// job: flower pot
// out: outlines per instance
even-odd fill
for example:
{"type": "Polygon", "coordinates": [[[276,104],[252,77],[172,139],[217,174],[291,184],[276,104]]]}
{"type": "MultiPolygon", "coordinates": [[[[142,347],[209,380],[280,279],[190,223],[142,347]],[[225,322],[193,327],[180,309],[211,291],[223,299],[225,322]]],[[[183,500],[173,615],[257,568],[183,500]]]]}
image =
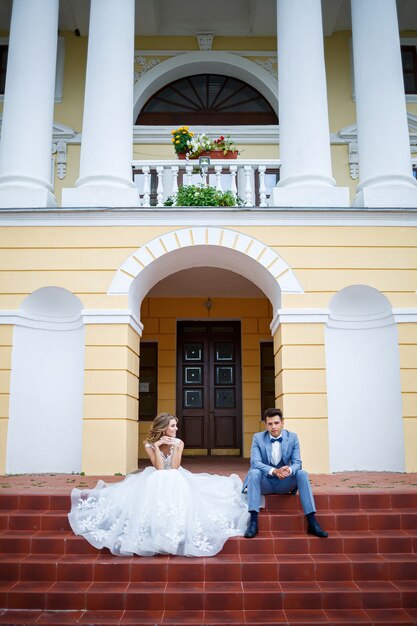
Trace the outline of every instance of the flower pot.
{"type": "MultiPolygon", "coordinates": [[[[225,154],[220,150],[210,150],[212,151],[203,152],[198,156],[209,156],[212,160],[221,159],[236,159],[238,155],[238,151],[229,151],[225,154]]],[[[177,155],[179,159],[186,159],[186,153],[178,153],[177,155]]],[[[192,160],[196,160],[200,157],[196,157],[192,160]]]]}

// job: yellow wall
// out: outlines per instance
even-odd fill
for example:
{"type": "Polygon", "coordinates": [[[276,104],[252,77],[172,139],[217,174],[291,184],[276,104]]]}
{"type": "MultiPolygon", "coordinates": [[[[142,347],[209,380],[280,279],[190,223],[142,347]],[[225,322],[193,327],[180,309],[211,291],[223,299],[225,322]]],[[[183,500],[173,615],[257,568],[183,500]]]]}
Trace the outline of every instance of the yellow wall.
{"type": "Polygon", "coordinates": [[[124,474],[137,469],[137,435],[139,352],[139,337],[129,325],[94,324],[86,326],[85,381],[83,435],[82,468],[87,474],[111,474],[120,472],[124,474]]]}
{"type": "MultiPolygon", "coordinates": [[[[242,378],[243,443],[245,456],[249,456],[250,448],[253,434],[259,430],[261,416],[260,393],[260,341],[273,341],[269,327],[272,317],[272,307],[267,299],[236,299],[216,298],[212,299],[212,307],[209,315],[204,304],[205,298],[146,298],[141,308],[141,318],[144,328],[142,341],[158,341],[158,411],[176,412],[176,327],[178,319],[203,319],[222,320],[226,319],[241,320],[242,378]]],[[[141,422],[139,426],[139,455],[144,456],[142,441],[149,427],[149,422],[141,422]]]]}
{"type": "Polygon", "coordinates": [[[417,448],[416,444],[417,438],[417,325],[409,323],[398,324],[400,359],[402,395],[405,438],[406,468],[409,472],[417,472],[417,448]]]}
{"type": "Polygon", "coordinates": [[[9,408],[10,386],[11,363],[13,339],[13,326],[5,325],[0,327],[0,473],[5,473],[6,465],[6,448],[9,408]]]}
{"type": "MultiPolygon", "coordinates": [[[[231,225],[232,229],[252,236],[270,246],[288,263],[304,289],[303,294],[283,294],[282,303],[283,308],[327,308],[331,298],[340,288],[355,284],[364,284],[378,289],[387,296],[393,307],[417,308],[417,229],[412,227],[284,226],[256,226],[238,227],[231,225]]],[[[80,298],[85,309],[128,309],[128,297],[107,295],[112,280],[119,266],[138,248],[157,236],[179,228],[172,226],[67,227],[0,227],[0,309],[17,310],[26,296],[42,286],[58,286],[67,289],[80,298]]],[[[120,339],[121,325],[88,325],[87,329],[85,419],[83,464],[85,468],[99,467],[97,442],[102,442],[106,450],[111,437],[137,448],[137,362],[138,347],[133,348],[127,335],[120,339]],[[97,435],[103,424],[103,437],[97,435]],[[116,417],[127,423],[116,422],[116,417]],[[114,419],[114,430],[109,429],[114,419]]],[[[313,471],[325,471],[328,463],[327,438],[326,384],[324,371],[323,330],[320,325],[284,324],[276,341],[277,401],[283,406],[289,429],[300,432],[306,466],[313,471]],[[320,459],[318,463],[316,446],[311,445],[311,437],[320,439],[320,459]]],[[[261,311],[232,300],[215,302],[211,314],[212,318],[242,319],[245,434],[245,454],[248,453],[251,434],[258,428],[259,412],[259,340],[270,339],[269,325],[272,313],[266,300],[255,300],[267,309],[261,311]]],[[[200,319],[208,314],[200,299],[191,301],[179,298],[163,305],[155,299],[146,300],[142,308],[145,340],[157,339],[160,347],[160,410],[175,411],[175,319],[200,319]]],[[[414,443],[417,425],[416,325],[399,323],[400,350],[408,471],[417,468],[417,449],[414,443]]],[[[2,326],[0,336],[0,424],[3,446],[0,450],[0,464],[5,452],[5,433],[7,426],[12,327],[2,326]]],[[[125,459],[116,450],[110,465],[115,471],[128,471],[134,454],[131,449],[125,459]]]]}
{"type": "Polygon", "coordinates": [[[274,336],[275,380],[276,405],[282,409],[285,420],[285,425],[288,430],[297,432],[302,448],[304,466],[313,472],[329,472],[326,384],[324,324],[287,324],[280,325],[274,336]],[[308,445],[303,445],[303,441],[308,445]]]}
{"type": "MultiPolygon", "coordinates": [[[[287,308],[326,308],[331,298],[339,289],[354,284],[364,284],[377,288],[387,296],[393,307],[417,307],[417,228],[408,227],[278,226],[250,226],[238,227],[230,225],[232,229],[252,236],[273,248],[291,267],[304,289],[304,294],[283,294],[283,306],[287,308]]],[[[155,237],[182,227],[171,226],[70,227],[6,227],[0,229],[0,308],[9,309],[18,308],[25,296],[46,285],[60,286],[67,289],[79,297],[85,308],[127,308],[126,296],[108,296],[107,292],[117,268],[139,247],[155,237]]]]}

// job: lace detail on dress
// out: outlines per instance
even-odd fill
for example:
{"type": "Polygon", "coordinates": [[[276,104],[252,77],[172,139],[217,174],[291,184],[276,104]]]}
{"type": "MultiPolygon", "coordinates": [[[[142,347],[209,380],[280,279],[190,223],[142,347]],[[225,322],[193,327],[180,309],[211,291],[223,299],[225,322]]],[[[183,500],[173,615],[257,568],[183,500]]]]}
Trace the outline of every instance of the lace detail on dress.
{"type": "MultiPolygon", "coordinates": [[[[170,446],[169,454],[165,455],[160,449],[160,453],[162,457],[163,463],[163,468],[161,469],[167,470],[172,468],[172,458],[176,445],[179,445],[180,440],[179,439],[175,439],[176,443],[170,446]]],[[[152,444],[145,444],[145,447],[151,447],[153,450],[156,447],[152,444]]]]}
{"type": "Polygon", "coordinates": [[[170,452],[166,456],[161,450],[161,454],[163,461],[163,469],[166,470],[171,469],[172,465],[172,458],[174,450],[174,446],[170,446],[170,452]]]}
{"type": "Polygon", "coordinates": [[[128,476],[122,481],[108,485],[101,480],[94,489],[81,491],[75,488],[71,494],[72,504],[69,520],[74,532],[82,535],[96,548],[107,547],[113,554],[150,556],[154,554],[173,554],[189,556],[211,556],[219,552],[229,537],[243,534],[246,527],[248,516],[246,497],[241,494],[241,480],[235,475],[228,477],[205,474],[193,474],[182,468],[172,470],[171,465],[175,445],[166,454],[162,454],[165,472],[152,467],[128,476]]]}

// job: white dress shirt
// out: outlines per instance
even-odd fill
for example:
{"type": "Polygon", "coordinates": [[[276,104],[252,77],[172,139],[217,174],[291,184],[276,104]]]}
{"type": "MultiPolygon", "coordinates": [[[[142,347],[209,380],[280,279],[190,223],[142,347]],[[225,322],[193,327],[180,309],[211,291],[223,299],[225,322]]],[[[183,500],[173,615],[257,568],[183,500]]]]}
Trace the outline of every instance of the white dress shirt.
{"type": "Polygon", "coordinates": [[[273,441],[271,445],[272,445],[271,458],[271,463],[275,466],[276,466],[280,463],[282,456],[282,442],[277,441],[273,441]]]}
{"type": "MultiPolygon", "coordinates": [[[[271,445],[272,445],[271,456],[271,464],[275,466],[277,466],[280,462],[282,458],[282,441],[273,441],[271,445]]],[[[269,475],[273,475],[274,471],[275,468],[271,468],[270,472],[269,470],[269,475]]],[[[290,467],[290,474],[292,474],[292,471],[290,467]]],[[[271,440],[276,438],[270,437],[270,438],[271,440]]],[[[283,435],[279,435],[280,438],[283,435]]]]}

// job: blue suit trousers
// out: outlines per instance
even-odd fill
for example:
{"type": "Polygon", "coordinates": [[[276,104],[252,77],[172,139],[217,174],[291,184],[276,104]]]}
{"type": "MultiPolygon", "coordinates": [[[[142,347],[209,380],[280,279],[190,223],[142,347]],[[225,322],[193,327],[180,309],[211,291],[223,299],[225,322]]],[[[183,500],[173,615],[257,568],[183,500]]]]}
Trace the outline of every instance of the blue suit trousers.
{"type": "Polygon", "coordinates": [[[249,469],[247,486],[248,500],[248,507],[249,511],[259,511],[260,505],[261,495],[278,494],[288,494],[296,488],[298,488],[300,499],[303,509],[305,515],[316,511],[314,500],[307,471],[301,469],[282,480],[274,476],[264,474],[260,469],[249,469]]]}

